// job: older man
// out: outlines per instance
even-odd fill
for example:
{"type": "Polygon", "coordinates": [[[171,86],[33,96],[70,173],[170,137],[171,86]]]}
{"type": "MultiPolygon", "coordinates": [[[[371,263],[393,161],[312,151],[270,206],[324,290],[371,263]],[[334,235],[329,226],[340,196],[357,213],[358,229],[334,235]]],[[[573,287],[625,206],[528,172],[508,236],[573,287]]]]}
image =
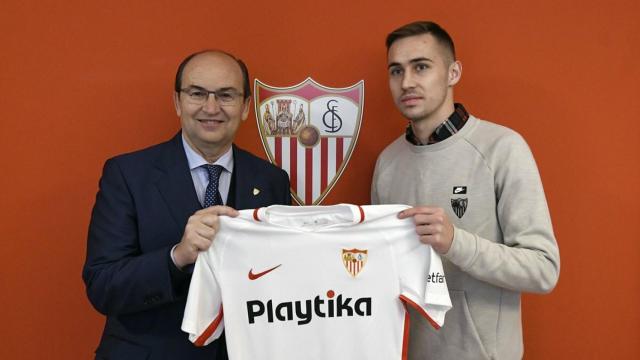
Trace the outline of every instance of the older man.
{"type": "Polygon", "coordinates": [[[453,42],[447,32],[435,23],[422,21],[404,25],[387,36],[389,86],[396,106],[409,123],[406,132],[386,148],[378,158],[372,185],[372,204],[401,203],[419,206],[403,211],[399,218],[412,217],[422,241],[432,246],[444,258],[444,269],[453,305],[441,329],[437,332],[419,316],[412,316],[409,352],[409,359],[520,359],[523,354],[520,297],[521,292],[547,293],[555,287],[559,273],[559,254],[539,174],[532,154],[522,137],[510,129],[474,117],[460,104],[453,101],[453,89],[462,75],[462,66],[456,59],[453,42]]]}
{"type": "Polygon", "coordinates": [[[204,51],[188,56],[180,65],[176,75],[174,101],[182,130],[169,141],[135,152],[115,157],[106,161],[90,223],[86,259],[83,275],[89,299],[96,309],[106,316],[106,323],[100,344],[96,351],[96,359],[225,359],[224,341],[218,341],[204,348],[195,348],[180,329],[193,264],[199,252],[209,248],[219,226],[218,215],[236,216],[236,209],[256,208],[276,204],[290,204],[289,181],[286,173],[267,162],[236,147],[232,142],[239,127],[249,114],[250,92],[248,71],[244,63],[230,54],[220,51],[204,51]]]}

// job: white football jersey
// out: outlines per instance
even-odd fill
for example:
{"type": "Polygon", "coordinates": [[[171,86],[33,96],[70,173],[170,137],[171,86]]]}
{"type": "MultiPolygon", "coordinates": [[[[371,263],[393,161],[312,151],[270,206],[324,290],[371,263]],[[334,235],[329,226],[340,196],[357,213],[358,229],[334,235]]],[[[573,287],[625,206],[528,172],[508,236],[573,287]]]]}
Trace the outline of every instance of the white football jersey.
{"type": "Polygon", "coordinates": [[[419,241],[412,219],[399,220],[396,214],[409,207],[402,205],[363,206],[347,205],[297,207],[276,205],[253,210],[242,210],[237,218],[221,217],[220,230],[208,251],[199,254],[191,282],[182,328],[197,346],[205,345],[218,338],[224,327],[229,357],[233,359],[350,359],[405,359],[409,326],[406,305],[417,308],[437,329],[443,324],[445,314],[451,305],[440,257],[428,246],[419,241]]]}

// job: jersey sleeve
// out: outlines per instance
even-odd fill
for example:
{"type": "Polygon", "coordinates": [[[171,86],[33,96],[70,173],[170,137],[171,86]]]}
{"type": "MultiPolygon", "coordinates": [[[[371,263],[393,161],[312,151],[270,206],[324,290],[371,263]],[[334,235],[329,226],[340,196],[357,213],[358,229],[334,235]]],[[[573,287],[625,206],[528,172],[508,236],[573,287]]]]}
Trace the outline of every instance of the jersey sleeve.
{"type": "Polygon", "coordinates": [[[396,263],[398,267],[400,287],[400,298],[405,304],[413,307],[421,314],[438,330],[443,324],[446,312],[452,307],[441,258],[431,247],[420,242],[415,233],[415,228],[410,220],[401,220],[407,223],[406,229],[401,236],[396,237],[394,244],[396,263]]]}
{"type": "Polygon", "coordinates": [[[185,332],[189,334],[189,340],[197,346],[202,346],[207,345],[221,336],[224,327],[223,316],[222,297],[219,283],[213,270],[215,261],[214,254],[214,245],[207,251],[199,254],[195,264],[190,286],[181,329],[185,332]]]}

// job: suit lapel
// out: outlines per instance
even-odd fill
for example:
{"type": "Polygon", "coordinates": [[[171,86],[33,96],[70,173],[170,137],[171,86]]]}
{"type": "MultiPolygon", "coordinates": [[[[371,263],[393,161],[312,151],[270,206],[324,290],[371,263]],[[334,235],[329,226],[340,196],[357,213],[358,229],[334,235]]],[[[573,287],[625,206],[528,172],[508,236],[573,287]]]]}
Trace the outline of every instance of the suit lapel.
{"type": "Polygon", "coordinates": [[[180,229],[184,229],[188,219],[193,213],[202,208],[197,198],[187,159],[184,150],[180,131],[176,136],[167,143],[163,153],[156,163],[156,167],[160,172],[156,185],[170,212],[180,229]]]}
{"type": "Polygon", "coordinates": [[[233,194],[234,200],[233,204],[236,209],[248,209],[256,207],[256,203],[253,198],[256,198],[256,194],[254,194],[257,174],[255,174],[255,168],[250,165],[245,152],[239,149],[234,144],[233,148],[234,154],[234,187],[235,193],[233,194]]]}

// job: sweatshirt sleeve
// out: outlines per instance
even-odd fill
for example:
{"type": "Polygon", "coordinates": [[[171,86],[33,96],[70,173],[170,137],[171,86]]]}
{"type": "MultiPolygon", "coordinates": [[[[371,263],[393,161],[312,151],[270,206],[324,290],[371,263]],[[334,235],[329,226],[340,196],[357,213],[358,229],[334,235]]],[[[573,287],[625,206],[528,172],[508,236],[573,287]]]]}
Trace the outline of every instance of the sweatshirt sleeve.
{"type": "Polygon", "coordinates": [[[497,204],[496,211],[503,239],[486,239],[460,228],[455,227],[453,243],[445,257],[463,270],[476,278],[494,285],[518,291],[541,293],[550,292],[555,286],[559,277],[560,263],[558,246],[553,232],[550,216],[539,173],[530,149],[522,137],[514,132],[497,140],[489,151],[491,155],[486,157],[488,165],[494,173],[494,188],[497,204]]]}

